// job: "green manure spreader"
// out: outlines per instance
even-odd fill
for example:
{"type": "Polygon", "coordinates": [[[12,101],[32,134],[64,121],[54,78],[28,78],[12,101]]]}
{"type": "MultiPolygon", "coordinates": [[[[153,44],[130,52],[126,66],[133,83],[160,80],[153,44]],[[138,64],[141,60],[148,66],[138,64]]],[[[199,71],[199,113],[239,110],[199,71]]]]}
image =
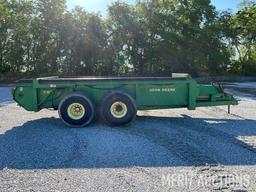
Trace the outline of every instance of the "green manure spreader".
{"type": "Polygon", "coordinates": [[[13,91],[14,100],[21,106],[27,110],[36,112],[46,108],[51,108],[57,110],[63,122],[72,127],[83,127],[91,123],[94,118],[99,115],[108,125],[123,125],[132,121],[136,115],[137,110],[168,109],[171,108],[187,108],[194,111],[198,107],[208,106],[229,105],[238,105],[237,100],[231,95],[224,92],[221,86],[217,85],[200,85],[187,74],[173,74],[172,77],[97,77],[65,78],[53,77],[43,78],[39,78],[31,80],[21,80],[17,82],[16,87],[13,91]]]}

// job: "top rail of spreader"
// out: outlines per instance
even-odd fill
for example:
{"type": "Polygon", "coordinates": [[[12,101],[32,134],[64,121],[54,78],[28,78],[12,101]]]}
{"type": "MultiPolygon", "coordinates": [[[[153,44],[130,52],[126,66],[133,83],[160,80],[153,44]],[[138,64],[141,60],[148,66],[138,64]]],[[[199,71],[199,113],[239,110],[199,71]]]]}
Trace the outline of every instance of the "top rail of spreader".
{"type": "MultiPolygon", "coordinates": [[[[131,80],[172,80],[186,80],[191,79],[190,75],[186,74],[177,74],[173,73],[171,77],[124,77],[113,77],[95,76],[89,76],[71,77],[73,76],[61,77],[57,76],[47,77],[36,78],[39,82],[48,83],[56,82],[71,81],[86,81],[109,80],[113,81],[118,80],[126,80],[124,81],[131,80]]],[[[22,79],[17,82],[21,83],[29,83],[33,81],[33,79],[22,79]]]]}

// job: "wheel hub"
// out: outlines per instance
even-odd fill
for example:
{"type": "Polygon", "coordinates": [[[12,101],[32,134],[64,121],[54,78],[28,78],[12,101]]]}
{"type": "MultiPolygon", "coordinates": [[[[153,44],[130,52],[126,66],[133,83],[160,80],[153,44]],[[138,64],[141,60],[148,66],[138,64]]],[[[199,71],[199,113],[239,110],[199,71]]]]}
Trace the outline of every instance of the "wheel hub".
{"type": "Polygon", "coordinates": [[[79,103],[74,103],[70,104],[67,110],[69,117],[75,120],[77,120],[81,119],[84,115],[85,114],[85,110],[84,106],[79,103]]]}
{"type": "Polygon", "coordinates": [[[112,115],[116,118],[123,118],[127,113],[127,108],[126,104],[120,101],[116,101],[118,102],[114,102],[111,106],[110,111],[112,115]]]}

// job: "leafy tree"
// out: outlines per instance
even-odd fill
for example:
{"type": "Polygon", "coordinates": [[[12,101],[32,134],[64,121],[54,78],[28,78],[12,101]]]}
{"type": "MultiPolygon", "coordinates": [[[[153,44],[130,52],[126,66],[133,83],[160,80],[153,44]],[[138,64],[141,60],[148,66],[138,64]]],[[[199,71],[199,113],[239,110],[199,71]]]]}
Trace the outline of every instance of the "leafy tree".
{"type": "Polygon", "coordinates": [[[256,8],[255,1],[245,0],[240,4],[240,9],[236,14],[228,11],[218,12],[209,0],[138,0],[134,6],[118,1],[113,3],[108,9],[109,15],[104,19],[97,13],[89,13],[80,7],[76,7],[72,10],[67,10],[65,0],[37,0],[33,1],[21,0],[0,0],[0,73],[1,77],[15,74],[30,77],[52,75],[105,75],[156,76],[169,76],[173,72],[187,72],[193,75],[217,75],[233,73],[253,75],[256,71],[256,8]]]}
{"type": "Polygon", "coordinates": [[[0,21],[1,19],[0,26],[0,42],[1,46],[0,51],[0,72],[6,72],[11,71],[16,72],[25,71],[28,69],[26,65],[26,58],[27,44],[29,40],[30,26],[30,20],[32,12],[32,3],[28,1],[17,1],[13,0],[11,1],[4,1],[0,3],[0,21]]]}
{"type": "Polygon", "coordinates": [[[229,35],[230,41],[230,45],[235,48],[234,59],[232,69],[234,72],[248,74],[254,74],[256,71],[256,29],[255,23],[256,21],[256,3],[252,1],[244,1],[241,5],[241,10],[236,13],[236,14],[231,16],[229,20],[229,24],[231,28],[229,35]]]}
{"type": "Polygon", "coordinates": [[[72,12],[64,14],[63,26],[61,34],[62,46],[61,50],[62,52],[60,59],[65,67],[63,69],[65,74],[70,73],[70,72],[75,75],[83,75],[100,74],[105,71],[104,66],[105,63],[108,63],[106,53],[108,52],[107,47],[107,35],[105,30],[105,26],[98,14],[93,14],[85,12],[81,7],[76,7],[72,12]]]}
{"type": "Polygon", "coordinates": [[[131,72],[137,75],[142,75],[146,73],[144,73],[145,67],[145,57],[146,41],[147,35],[144,28],[142,24],[143,20],[138,13],[135,7],[129,5],[124,3],[117,2],[113,3],[111,7],[109,7],[109,16],[108,25],[111,35],[110,37],[111,45],[115,47],[116,57],[115,62],[119,64],[121,68],[119,72],[131,72]]]}

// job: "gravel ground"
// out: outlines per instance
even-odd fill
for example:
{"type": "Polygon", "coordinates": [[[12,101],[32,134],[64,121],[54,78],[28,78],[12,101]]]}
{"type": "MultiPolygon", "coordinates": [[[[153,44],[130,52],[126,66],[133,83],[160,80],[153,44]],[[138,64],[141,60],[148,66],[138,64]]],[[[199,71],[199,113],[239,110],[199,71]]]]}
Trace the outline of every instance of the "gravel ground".
{"type": "Polygon", "coordinates": [[[0,85],[0,104],[1,106],[5,104],[8,104],[14,101],[12,99],[11,91],[10,87],[1,87],[0,85]]]}
{"type": "Polygon", "coordinates": [[[89,127],[81,129],[71,129],[65,126],[59,119],[56,111],[43,110],[37,113],[28,112],[14,104],[11,98],[10,87],[0,87],[0,191],[132,191],[237,191],[256,191],[256,95],[253,91],[256,87],[256,83],[240,83],[229,86],[228,91],[232,92],[241,100],[239,105],[231,108],[232,114],[227,114],[227,107],[217,107],[199,108],[195,111],[189,111],[185,109],[161,110],[139,112],[136,121],[125,127],[110,128],[100,123],[95,123],[89,127]]]}

